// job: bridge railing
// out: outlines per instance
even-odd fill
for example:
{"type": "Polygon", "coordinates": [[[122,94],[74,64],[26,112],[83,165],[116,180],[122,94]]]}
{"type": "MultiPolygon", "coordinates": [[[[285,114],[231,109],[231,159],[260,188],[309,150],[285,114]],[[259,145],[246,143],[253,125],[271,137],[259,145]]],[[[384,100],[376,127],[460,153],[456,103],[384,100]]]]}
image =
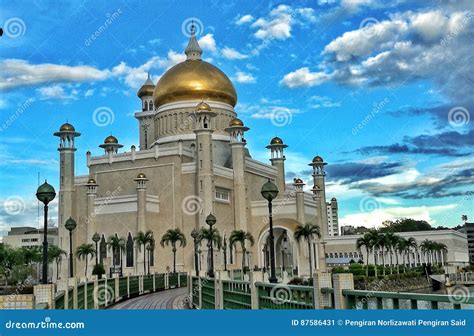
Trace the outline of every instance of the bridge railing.
{"type": "Polygon", "coordinates": [[[187,273],[178,273],[174,274],[166,273],[155,273],[157,274],[129,276],[116,278],[105,278],[98,280],[80,283],[76,283],[74,279],[69,279],[67,290],[61,290],[56,293],[54,300],[54,309],[99,309],[104,308],[123,300],[136,296],[169,289],[187,286],[187,273]]]}

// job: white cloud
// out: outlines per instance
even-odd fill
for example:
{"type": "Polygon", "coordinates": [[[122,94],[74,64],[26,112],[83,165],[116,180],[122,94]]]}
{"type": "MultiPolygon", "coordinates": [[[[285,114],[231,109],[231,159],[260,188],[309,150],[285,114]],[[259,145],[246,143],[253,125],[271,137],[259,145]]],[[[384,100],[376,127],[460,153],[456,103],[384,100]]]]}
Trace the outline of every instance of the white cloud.
{"type": "Polygon", "coordinates": [[[213,34],[209,33],[199,39],[198,42],[201,48],[212,52],[216,52],[217,50],[216,43],[213,34]]]}
{"type": "Polygon", "coordinates": [[[311,86],[319,85],[327,80],[331,77],[329,75],[323,72],[311,72],[308,67],[303,67],[293,72],[287,73],[284,77],[279,83],[290,88],[306,87],[311,86]]]}
{"type": "Polygon", "coordinates": [[[222,51],[222,56],[228,59],[243,59],[248,58],[248,56],[241,53],[234,49],[228,47],[224,47],[224,48],[222,51]]]}
{"type": "Polygon", "coordinates": [[[273,120],[277,116],[282,115],[286,116],[291,119],[293,114],[299,113],[300,111],[299,110],[281,106],[270,106],[268,107],[262,107],[259,111],[252,114],[250,118],[259,119],[268,119],[273,120]]]}
{"type": "Polygon", "coordinates": [[[236,22],[237,25],[240,25],[252,22],[253,20],[254,22],[254,17],[252,15],[248,14],[239,18],[236,22]]]}
{"type": "Polygon", "coordinates": [[[78,89],[73,89],[69,91],[71,92],[66,92],[64,88],[62,86],[58,85],[55,85],[51,86],[47,86],[38,88],[37,90],[40,94],[42,97],[42,99],[60,99],[67,100],[72,99],[76,100],[79,93],[78,89]]]}
{"type": "Polygon", "coordinates": [[[256,79],[255,78],[252,74],[243,72],[241,71],[237,71],[235,75],[236,76],[232,78],[239,83],[255,83],[256,79]]]}
{"type": "Polygon", "coordinates": [[[80,66],[70,66],[46,63],[40,64],[31,64],[27,61],[18,59],[6,59],[0,61],[0,91],[26,86],[35,85],[46,83],[66,83],[104,80],[110,76],[110,72],[106,70],[100,70],[90,66],[78,65],[80,66]]]}
{"type": "Polygon", "coordinates": [[[88,89],[84,94],[85,97],[89,97],[93,95],[94,93],[94,89],[88,89]]]}

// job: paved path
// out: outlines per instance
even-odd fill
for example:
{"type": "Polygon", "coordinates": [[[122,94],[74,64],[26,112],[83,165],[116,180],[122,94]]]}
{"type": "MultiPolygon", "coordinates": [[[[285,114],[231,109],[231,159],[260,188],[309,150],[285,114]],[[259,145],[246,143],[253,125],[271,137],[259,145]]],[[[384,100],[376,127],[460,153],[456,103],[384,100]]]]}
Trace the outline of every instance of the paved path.
{"type": "Polygon", "coordinates": [[[183,304],[183,300],[187,297],[188,293],[188,289],[186,288],[180,288],[167,290],[144,295],[120,302],[110,307],[110,309],[187,309],[187,305],[183,304]]]}

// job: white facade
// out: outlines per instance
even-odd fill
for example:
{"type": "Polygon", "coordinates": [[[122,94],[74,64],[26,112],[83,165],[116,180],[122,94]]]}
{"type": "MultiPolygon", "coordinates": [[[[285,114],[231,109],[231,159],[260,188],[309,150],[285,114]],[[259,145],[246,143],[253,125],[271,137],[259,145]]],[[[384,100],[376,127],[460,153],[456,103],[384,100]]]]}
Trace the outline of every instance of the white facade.
{"type": "MultiPolygon", "coordinates": [[[[11,228],[7,235],[3,237],[3,243],[14,248],[31,247],[41,247],[43,242],[43,229],[39,230],[33,227],[18,227],[14,228],[11,228]]],[[[52,228],[48,230],[48,244],[58,245],[58,228],[52,228]]]]}

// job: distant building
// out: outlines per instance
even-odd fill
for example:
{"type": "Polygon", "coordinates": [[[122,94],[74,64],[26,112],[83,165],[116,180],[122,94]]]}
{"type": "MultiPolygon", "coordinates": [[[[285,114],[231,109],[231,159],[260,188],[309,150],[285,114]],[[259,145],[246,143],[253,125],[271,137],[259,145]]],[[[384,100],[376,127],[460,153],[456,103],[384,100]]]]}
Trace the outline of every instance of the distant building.
{"type": "Polygon", "coordinates": [[[328,232],[329,236],[338,236],[339,234],[338,210],[338,206],[337,199],[333,197],[329,203],[325,203],[327,204],[327,210],[328,228],[328,232]]]}
{"type": "MultiPolygon", "coordinates": [[[[27,247],[32,247],[36,246],[41,247],[43,242],[43,229],[39,229],[32,227],[14,227],[10,229],[7,235],[3,237],[3,244],[16,248],[27,247]]],[[[48,231],[48,243],[54,245],[58,245],[58,228],[49,228],[48,231]]]]}
{"type": "Polygon", "coordinates": [[[369,229],[363,226],[355,227],[351,225],[346,225],[341,227],[341,235],[360,235],[364,234],[369,231],[369,229]]]}
{"type": "Polygon", "coordinates": [[[466,222],[463,228],[459,230],[460,232],[465,233],[467,237],[468,245],[469,263],[474,266],[474,223],[470,223],[466,222]]]}

